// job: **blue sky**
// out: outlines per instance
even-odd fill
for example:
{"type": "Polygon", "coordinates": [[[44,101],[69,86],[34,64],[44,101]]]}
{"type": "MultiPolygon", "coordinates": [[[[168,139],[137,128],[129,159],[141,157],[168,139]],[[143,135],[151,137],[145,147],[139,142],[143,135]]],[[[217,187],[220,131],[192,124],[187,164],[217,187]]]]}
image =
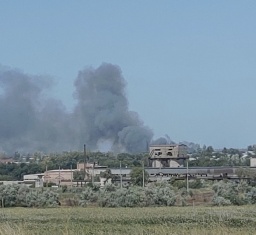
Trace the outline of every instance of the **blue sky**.
{"type": "Polygon", "coordinates": [[[56,1],[0,1],[0,65],[18,68],[27,73],[52,76],[56,84],[50,93],[62,100],[70,111],[74,105],[73,92],[73,82],[80,70],[89,66],[97,67],[103,62],[119,65],[127,82],[127,94],[131,110],[138,112],[144,123],[152,129],[157,137],[167,134],[175,141],[190,141],[201,144],[211,145],[217,148],[228,147],[245,147],[256,142],[256,111],[255,107],[256,99],[256,1],[217,0],[213,1],[148,1],[56,1]]]}

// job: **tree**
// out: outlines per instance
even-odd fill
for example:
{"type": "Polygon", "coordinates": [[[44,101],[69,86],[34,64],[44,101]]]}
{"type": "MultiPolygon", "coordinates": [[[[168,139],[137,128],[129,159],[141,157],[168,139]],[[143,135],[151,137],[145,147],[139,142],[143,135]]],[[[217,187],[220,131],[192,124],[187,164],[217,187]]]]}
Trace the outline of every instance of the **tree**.
{"type": "Polygon", "coordinates": [[[206,153],[211,155],[214,151],[214,150],[212,146],[208,146],[206,149],[206,153]]]}
{"type": "Polygon", "coordinates": [[[85,176],[85,175],[84,171],[75,171],[73,175],[74,180],[78,180],[79,181],[84,180],[85,176]]]}
{"type": "MultiPolygon", "coordinates": [[[[141,167],[136,167],[132,169],[131,174],[131,182],[134,184],[132,185],[143,186],[143,168],[141,167]]],[[[149,178],[149,174],[144,170],[144,183],[147,183],[149,178]]]]}
{"type": "Polygon", "coordinates": [[[108,181],[110,178],[112,183],[113,182],[117,180],[118,178],[119,177],[112,174],[110,169],[105,170],[107,171],[101,172],[100,171],[100,176],[101,178],[105,178],[104,185],[107,181],[108,183],[108,181]]]}

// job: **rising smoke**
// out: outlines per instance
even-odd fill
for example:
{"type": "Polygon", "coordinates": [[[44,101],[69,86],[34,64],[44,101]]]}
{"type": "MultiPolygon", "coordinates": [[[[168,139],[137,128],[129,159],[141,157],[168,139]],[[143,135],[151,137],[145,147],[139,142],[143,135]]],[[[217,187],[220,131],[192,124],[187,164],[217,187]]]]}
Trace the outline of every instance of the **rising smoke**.
{"type": "Polygon", "coordinates": [[[121,73],[119,67],[109,64],[103,64],[97,69],[90,68],[80,71],[78,77],[75,82],[76,91],[75,96],[78,102],[74,112],[75,123],[78,123],[78,129],[80,140],[84,141],[89,144],[93,149],[97,148],[99,141],[111,141],[115,150],[118,151],[139,152],[147,150],[147,143],[151,140],[153,133],[148,128],[144,126],[142,122],[138,117],[137,113],[129,111],[128,106],[128,102],[125,93],[125,81],[121,73]]]}
{"type": "Polygon", "coordinates": [[[176,144],[175,142],[171,140],[169,136],[167,134],[163,137],[161,137],[152,141],[151,144],[154,145],[163,145],[172,144],[176,144]]]}
{"type": "Polygon", "coordinates": [[[1,112],[0,119],[0,150],[8,152],[21,151],[25,152],[40,151],[48,152],[53,151],[73,150],[80,149],[85,142],[91,150],[97,150],[100,144],[110,143],[112,150],[118,152],[140,152],[147,151],[147,147],[153,137],[153,133],[148,127],[144,126],[137,113],[129,111],[127,99],[125,93],[125,88],[126,84],[119,67],[111,64],[104,63],[96,69],[92,68],[88,68],[80,71],[77,78],[74,83],[75,87],[74,96],[77,102],[72,113],[67,112],[65,106],[58,100],[45,98],[45,92],[49,87],[49,80],[44,77],[29,75],[14,69],[0,68],[0,108],[1,112]]]}

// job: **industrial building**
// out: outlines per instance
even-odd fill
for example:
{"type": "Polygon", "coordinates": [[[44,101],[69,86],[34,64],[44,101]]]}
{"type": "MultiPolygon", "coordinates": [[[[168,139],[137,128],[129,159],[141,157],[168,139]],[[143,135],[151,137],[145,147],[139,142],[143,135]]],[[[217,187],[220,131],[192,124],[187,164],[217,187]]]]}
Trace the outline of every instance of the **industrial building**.
{"type": "Polygon", "coordinates": [[[185,160],[188,159],[187,150],[187,146],[183,144],[171,144],[167,145],[151,145],[149,148],[149,157],[150,165],[155,168],[176,167],[183,167],[185,164],[185,160]]]}
{"type": "MultiPolygon", "coordinates": [[[[238,179],[237,172],[241,167],[228,167],[230,166],[222,167],[187,167],[186,162],[189,158],[187,151],[187,146],[183,144],[170,144],[168,145],[151,145],[149,148],[149,162],[150,167],[145,167],[145,171],[148,173],[150,181],[165,180],[175,179],[176,180],[188,177],[191,179],[210,179],[212,180],[225,178],[238,179]]],[[[49,170],[41,174],[25,175],[24,177],[24,181],[34,181],[37,187],[42,186],[42,182],[47,183],[53,183],[57,185],[68,185],[77,186],[82,185],[86,182],[93,182],[94,178],[100,176],[100,173],[108,170],[107,166],[100,166],[95,163],[84,162],[80,163],[77,163],[77,169],[65,169],[49,170]],[[85,176],[83,179],[77,180],[74,179],[74,172],[83,172],[85,176]]],[[[132,168],[110,168],[111,173],[118,181],[121,176],[123,181],[129,183],[130,181],[130,175],[132,168]]],[[[251,157],[250,168],[252,171],[256,171],[256,158],[251,157]]]]}

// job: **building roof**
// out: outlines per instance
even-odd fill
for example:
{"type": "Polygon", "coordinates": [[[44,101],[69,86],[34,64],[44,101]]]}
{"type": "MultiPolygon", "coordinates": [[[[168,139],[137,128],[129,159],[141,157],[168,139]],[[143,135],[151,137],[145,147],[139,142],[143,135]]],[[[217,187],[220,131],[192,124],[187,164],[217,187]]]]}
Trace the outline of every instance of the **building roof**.
{"type": "Polygon", "coordinates": [[[182,146],[186,146],[188,145],[182,144],[161,144],[157,145],[159,144],[155,144],[153,145],[148,146],[151,147],[173,147],[182,146]]]}
{"type": "Polygon", "coordinates": [[[14,159],[10,158],[1,158],[0,161],[0,163],[13,163],[14,161],[14,159]]]}
{"type": "Polygon", "coordinates": [[[71,169],[73,170],[69,169],[57,169],[55,170],[48,170],[45,172],[71,172],[72,171],[73,172],[78,170],[76,169],[71,169]]]}

